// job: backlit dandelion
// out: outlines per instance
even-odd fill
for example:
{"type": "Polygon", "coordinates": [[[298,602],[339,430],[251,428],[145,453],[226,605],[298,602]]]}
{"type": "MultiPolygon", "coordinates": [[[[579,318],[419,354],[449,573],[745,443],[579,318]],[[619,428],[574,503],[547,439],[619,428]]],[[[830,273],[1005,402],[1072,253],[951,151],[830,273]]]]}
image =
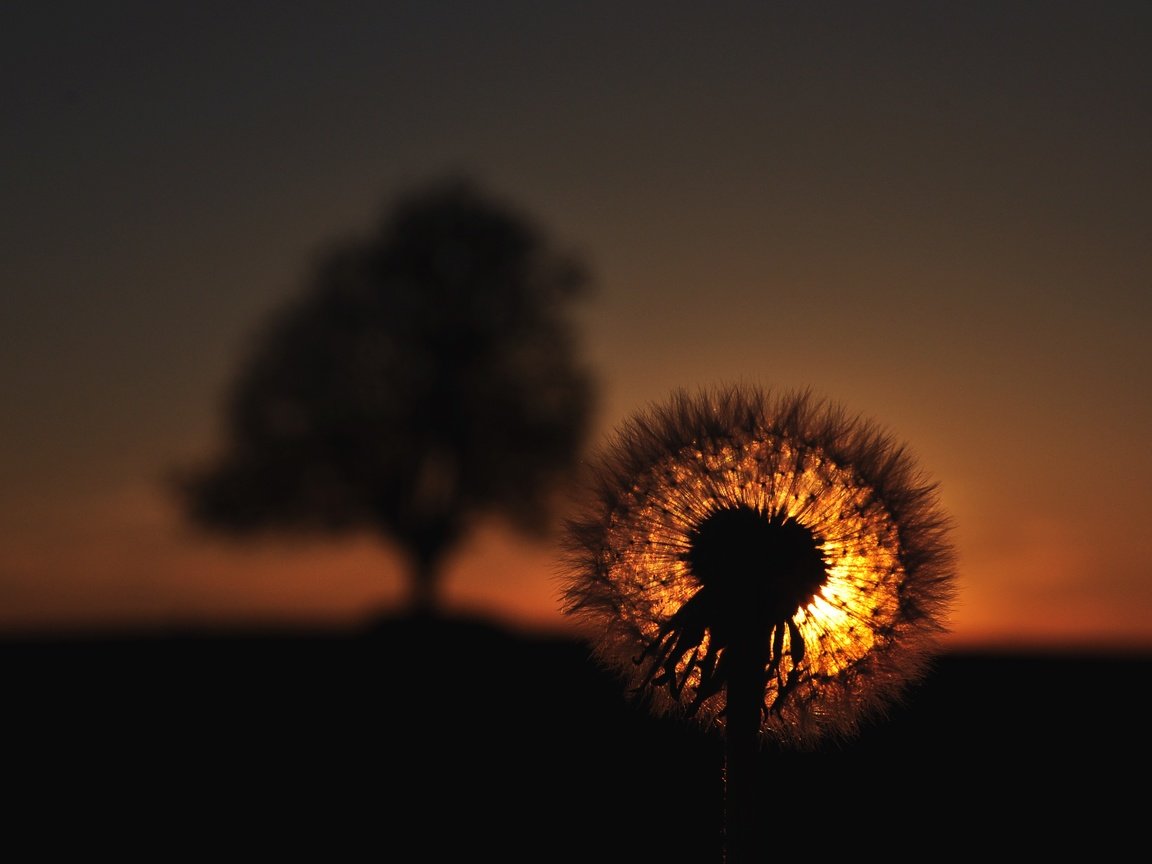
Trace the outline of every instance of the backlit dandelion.
{"type": "Polygon", "coordinates": [[[947,518],[938,505],[936,491],[903,446],[876,425],[802,391],[777,394],[758,388],[734,386],[693,395],[683,392],[627,421],[594,465],[594,490],[585,512],[568,524],[563,610],[593,627],[597,656],[626,676],[633,690],[661,713],[677,712],[721,733],[729,732],[740,699],[747,700],[757,746],[768,741],[805,748],[827,737],[854,735],[863,719],[883,712],[927,669],[954,594],[954,561],[947,518]]]}

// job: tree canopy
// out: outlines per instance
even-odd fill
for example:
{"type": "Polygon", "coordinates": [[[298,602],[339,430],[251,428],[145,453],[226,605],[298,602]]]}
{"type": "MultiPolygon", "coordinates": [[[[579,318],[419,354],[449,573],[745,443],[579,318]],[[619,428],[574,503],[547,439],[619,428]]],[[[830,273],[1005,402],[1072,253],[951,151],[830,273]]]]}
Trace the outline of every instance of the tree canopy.
{"type": "Polygon", "coordinates": [[[453,177],[415,188],[387,207],[373,232],[329,247],[316,261],[303,291],[265,321],[227,395],[223,449],[217,456],[180,473],[178,485],[190,519],[204,528],[238,537],[268,531],[377,532],[409,554],[414,605],[427,609],[438,603],[438,575],[444,558],[480,515],[500,515],[520,530],[541,536],[551,528],[557,491],[576,466],[589,429],[594,400],[594,377],[579,360],[572,309],[589,289],[589,273],[577,256],[560,251],[531,219],[466,178],[453,177]]]}

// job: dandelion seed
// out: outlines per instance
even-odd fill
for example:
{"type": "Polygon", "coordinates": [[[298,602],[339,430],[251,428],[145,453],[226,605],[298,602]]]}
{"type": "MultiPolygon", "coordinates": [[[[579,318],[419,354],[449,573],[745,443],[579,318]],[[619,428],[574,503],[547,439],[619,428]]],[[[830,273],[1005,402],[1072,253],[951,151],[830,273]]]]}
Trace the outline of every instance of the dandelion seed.
{"type": "Polygon", "coordinates": [[[594,463],[594,484],[586,510],[568,523],[563,611],[594,627],[596,656],[623,675],[634,692],[660,713],[676,713],[724,734],[741,686],[754,693],[753,720],[758,740],[806,748],[825,738],[854,735],[864,719],[883,713],[924,672],[943,632],[954,592],[954,556],[948,537],[951,524],[938,505],[936,491],[904,448],[878,426],[804,392],[773,393],[764,389],[732,386],[691,395],[684,391],[628,420],[594,463]]]}

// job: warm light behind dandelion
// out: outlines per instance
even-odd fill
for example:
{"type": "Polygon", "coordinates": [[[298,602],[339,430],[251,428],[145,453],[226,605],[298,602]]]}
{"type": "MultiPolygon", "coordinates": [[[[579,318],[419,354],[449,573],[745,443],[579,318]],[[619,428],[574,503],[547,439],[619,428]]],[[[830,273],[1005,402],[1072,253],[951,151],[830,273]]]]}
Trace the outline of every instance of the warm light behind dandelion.
{"type": "Polygon", "coordinates": [[[935,487],[916,467],[905,449],[873,424],[802,392],[775,395],[759,389],[733,387],[692,396],[683,392],[626,423],[596,463],[595,489],[583,517],[570,521],[564,609],[597,628],[597,655],[626,675],[632,686],[661,712],[677,711],[718,729],[724,728],[726,659],[732,642],[750,629],[764,670],[763,736],[789,744],[806,746],[825,736],[853,734],[861,720],[886,708],[926,669],[953,597],[954,568],[947,519],[938,506],[935,487]]]}

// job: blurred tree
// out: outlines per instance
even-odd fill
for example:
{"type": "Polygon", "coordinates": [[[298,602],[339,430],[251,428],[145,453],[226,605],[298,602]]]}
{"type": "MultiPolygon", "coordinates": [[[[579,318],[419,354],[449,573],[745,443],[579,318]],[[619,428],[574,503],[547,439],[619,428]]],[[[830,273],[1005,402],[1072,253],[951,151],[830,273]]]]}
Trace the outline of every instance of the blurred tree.
{"type": "Polygon", "coordinates": [[[193,523],[235,537],[270,531],[377,531],[406,553],[411,563],[411,601],[414,611],[431,612],[439,603],[440,574],[446,556],[480,515],[502,515],[521,531],[544,537],[552,527],[557,491],[576,466],[590,423],[594,382],[575,357],[574,331],[566,312],[588,287],[587,271],[576,258],[556,251],[530,219],[478,190],[469,179],[456,177],[422,186],[401,197],[372,235],[337,245],[321,256],[304,293],[268,319],[228,396],[225,447],[216,459],[180,472],[176,484],[193,523]]]}

